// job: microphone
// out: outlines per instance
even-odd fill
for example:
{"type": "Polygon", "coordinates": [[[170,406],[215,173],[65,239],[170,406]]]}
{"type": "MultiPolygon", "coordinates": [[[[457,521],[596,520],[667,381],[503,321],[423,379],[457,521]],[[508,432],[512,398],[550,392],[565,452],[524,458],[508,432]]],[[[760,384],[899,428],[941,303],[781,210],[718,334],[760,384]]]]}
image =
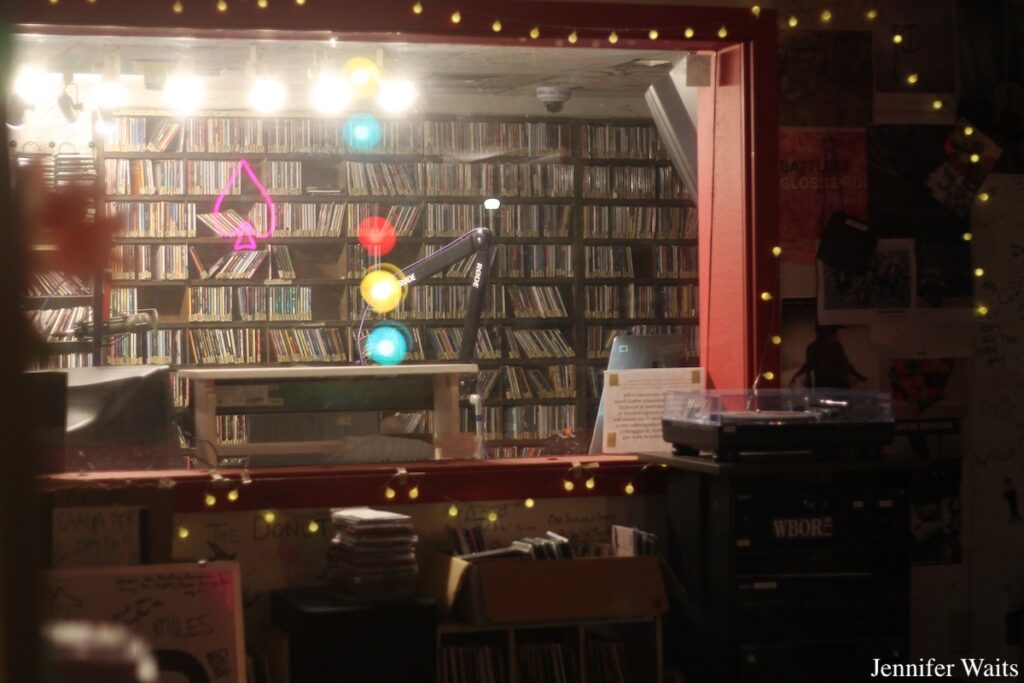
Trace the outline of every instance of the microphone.
{"type": "MultiPolygon", "coordinates": [[[[141,312],[113,317],[104,323],[103,328],[104,336],[130,333],[155,328],[157,318],[155,312],[141,312]]],[[[57,336],[73,336],[77,339],[92,338],[96,336],[96,325],[92,322],[79,322],[74,329],[60,332],[57,336]]]]}

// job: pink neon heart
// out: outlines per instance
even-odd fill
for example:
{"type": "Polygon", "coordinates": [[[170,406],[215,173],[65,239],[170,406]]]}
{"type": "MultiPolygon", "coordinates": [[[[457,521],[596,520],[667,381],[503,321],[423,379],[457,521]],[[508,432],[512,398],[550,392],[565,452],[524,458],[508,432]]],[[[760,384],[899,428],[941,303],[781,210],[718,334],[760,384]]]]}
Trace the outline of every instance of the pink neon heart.
{"type": "Polygon", "coordinates": [[[239,228],[239,233],[234,245],[234,250],[253,250],[257,248],[254,238],[265,239],[273,236],[276,226],[276,216],[273,201],[266,189],[255,174],[247,160],[241,159],[236,165],[225,187],[219,195],[213,207],[213,214],[219,214],[223,203],[229,192],[231,187],[236,182],[243,168],[267,205],[269,220],[267,234],[259,234],[247,220],[239,228]]]}

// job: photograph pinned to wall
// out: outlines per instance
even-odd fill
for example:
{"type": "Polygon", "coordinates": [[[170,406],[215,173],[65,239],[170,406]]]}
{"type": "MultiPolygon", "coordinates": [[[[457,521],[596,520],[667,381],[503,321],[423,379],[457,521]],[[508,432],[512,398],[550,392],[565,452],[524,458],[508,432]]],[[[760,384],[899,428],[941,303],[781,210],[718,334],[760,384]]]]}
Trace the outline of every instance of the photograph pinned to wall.
{"type": "Polygon", "coordinates": [[[805,129],[792,128],[779,130],[780,204],[780,244],[784,261],[810,264],[814,262],[817,242],[824,226],[835,211],[864,217],[868,212],[868,170],[864,131],[851,129],[805,129]]]}
{"type": "Polygon", "coordinates": [[[916,284],[915,317],[921,321],[951,320],[970,321],[973,317],[974,291],[975,277],[973,272],[970,243],[962,239],[953,240],[949,238],[938,237],[915,239],[916,284]]]}
{"type": "Polygon", "coordinates": [[[828,127],[864,127],[872,123],[872,35],[865,31],[781,32],[779,45],[780,101],[780,125],[785,126],[828,127]]]}
{"type": "Polygon", "coordinates": [[[911,123],[920,124],[952,122],[956,112],[955,89],[956,53],[951,47],[955,44],[955,8],[952,0],[923,3],[918,0],[892,0],[885,4],[883,19],[874,24],[874,123],[911,123]],[[937,99],[943,104],[938,109],[932,105],[937,99]]]}
{"type": "Polygon", "coordinates": [[[915,302],[916,276],[914,241],[907,239],[880,239],[869,267],[865,273],[855,274],[828,266],[819,261],[818,323],[822,325],[863,324],[908,316],[915,302]]]}
{"type": "Polygon", "coordinates": [[[934,198],[958,216],[967,216],[980,186],[1000,157],[1002,150],[992,140],[966,120],[961,118],[957,120],[944,145],[945,160],[928,177],[927,184],[934,198]]]}

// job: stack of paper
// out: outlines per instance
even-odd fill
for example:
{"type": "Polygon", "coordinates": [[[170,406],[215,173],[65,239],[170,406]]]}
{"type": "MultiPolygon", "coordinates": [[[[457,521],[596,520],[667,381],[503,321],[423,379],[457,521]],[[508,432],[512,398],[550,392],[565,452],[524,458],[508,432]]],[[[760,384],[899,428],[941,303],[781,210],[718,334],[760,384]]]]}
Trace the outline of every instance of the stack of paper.
{"type": "Polygon", "coordinates": [[[347,596],[360,601],[373,602],[407,598],[414,592],[417,576],[415,545],[418,539],[414,531],[411,518],[406,515],[363,507],[332,509],[332,520],[335,531],[332,556],[339,585],[347,596]]]}

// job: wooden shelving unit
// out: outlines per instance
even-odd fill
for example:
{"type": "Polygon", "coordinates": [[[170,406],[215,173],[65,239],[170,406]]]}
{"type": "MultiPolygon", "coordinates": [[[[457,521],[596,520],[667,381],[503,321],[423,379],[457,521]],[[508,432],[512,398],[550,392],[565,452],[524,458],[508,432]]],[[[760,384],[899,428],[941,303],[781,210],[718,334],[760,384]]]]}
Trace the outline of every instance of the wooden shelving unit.
{"type": "MultiPolygon", "coordinates": [[[[640,325],[686,332],[696,345],[696,314],[667,318],[658,298],[667,286],[685,288],[696,302],[696,227],[694,202],[682,195],[681,186],[660,146],[653,124],[640,120],[581,120],[550,118],[432,118],[385,123],[380,148],[365,153],[345,148],[341,133],[343,122],[295,117],[258,120],[214,111],[187,121],[151,113],[120,116],[120,134],[134,135],[134,147],[122,145],[128,137],[96,145],[101,188],[108,162],[140,165],[164,160],[179,164],[184,174],[193,162],[230,164],[244,157],[269,188],[270,165],[283,162],[301,166],[302,176],[292,187],[295,193],[273,193],[275,204],[364,205],[423,207],[410,236],[402,236],[392,257],[399,267],[423,255],[425,247],[443,245],[454,238],[429,234],[428,205],[440,204],[470,212],[488,196],[500,197],[503,208],[489,214],[480,207],[475,215],[493,225],[499,246],[552,245],[571,252],[571,272],[557,276],[505,275],[499,263],[494,268],[492,285],[504,298],[505,316],[484,320],[483,328],[500,344],[500,359],[477,358],[483,370],[497,370],[501,376],[484,405],[500,413],[490,446],[497,455],[511,455],[513,444],[538,450],[545,439],[534,437],[566,427],[585,431],[596,405],[588,374],[601,364],[587,349],[588,334],[640,325]],[[507,390],[506,367],[544,373],[549,366],[573,366],[576,387],[573,398],[514,398],[507,390]],[[617,287],[626,298],[645,291],[653,302],[649,317],[590,318],[585,311],[586,287],[617,287]],[[415,194],[351,194],[345,186],[351,163],[380,165],[418,181],[415,194]],[[572,358],[512,358],[506,344],[505,330],[558,330],[575,352],[572,358]],[[537,287],[557,289],[568,315],[554,318],[515,317],[509,296],[512,288],[537,287]],[[190,151],[196,127],[221,130],[262,127],[263,144],[241,151],[190,151]],[[425,194],[422,175],[454,162],[471,177],[490,174],[485,193],[425,194]],[[489,146],[485,161],[461,163],[437,135],[452,123],[463,133],[484,131],[476,146],[489,146]],[[620,277],[587,277],[586,252],[590,248],[629,254],[632,268],[620,277]],[[502,214],[523,205],[537,206],[538,216],[549,207],[568,207],[569,225],[507,225],[502,214]],[[281,152],[269,142],[273,136],[304,127],[338,142],[338,147],[281,152]],[[139,151],[167,122],[182,123],[170,149],[181,139],[180,151],[139,151]],[[658,268],[657,255],[670,248],[693,264],[692,272],[666,274],[658,268]],[[523,131],[529,150],[503,148],[501,139],[487,141],[500,124],[523,131]],[[563,418],[538,429],[513,430],[514,423],[533,423],[532,409],[561,411],[563,418]],[[584,227],[603,220],[601,212],[632,225],[605,225],[591,238],[584,227]],[[502,167],[513,164],[514,192],[502,193],[502,167]],[[414,143],[398,149],[387,136],[396,132],[414,143]],[[340,194],[307,191],[311,188],[342,187],[340,194]],[[554,184],[546,182],[556,174],[561,179],[554,184]],[[517,234],[525,226],[531,234],[517,234]]],[[[186,367],[200,367],[188,339],[194,331],[256,329],[261,338],[260,365],[279,362],[270,342],[271,331],[293,328],[334,328],[349,341],[345,363],[359,357],[351,341],[359,322],[355,309],[359,281],[341,259],[358,241],[350,226],[343,223],[340,236],[296,236],[279,232],[260,244],[288,247],[298,276],[289,281],[266,281],[266,262],[251,280],[198,279],[192,262],[187,280],[116,280],[114,289],[136,289],[138,307],[159,309],[162,330],[181,330],[186,367]],[[238,287],[311,287],[313,321],[240,321],[235,309],[229,322],[188,322],[187,299],[193,287],[230,287],[234,298],[238,287]]],[[[184,236],[119,236],[115,243],[121,247],[179,245],[209,260],[232,249],[232,238],[217,236],[197,220],[195,230],[184,236]]],[[[220,188],[211,186],[202,193],[139,194],[136,183],[127,186],[131,194],[106,194],[101,201],[140,204],[163,202],[194,205],[193,214],[210,213],[220,188]]],[[[424,362],[438,362],[426,333],[431,328],[460,327],[461,317],[412,319],[398,315],[394,318],[421,335],[424,362]]],[[[238,194],[225,196],[224,205],[243,215],[263,198],[243,183],[238,194]]],[[[437,276],[418,286],[459,287],[469,279],[437,276]]],[[[476,225],[433,227],[458,235],[476,225]]],[[[178,186],[193,190],[196,184],[185,177],[178,186]]]]}

